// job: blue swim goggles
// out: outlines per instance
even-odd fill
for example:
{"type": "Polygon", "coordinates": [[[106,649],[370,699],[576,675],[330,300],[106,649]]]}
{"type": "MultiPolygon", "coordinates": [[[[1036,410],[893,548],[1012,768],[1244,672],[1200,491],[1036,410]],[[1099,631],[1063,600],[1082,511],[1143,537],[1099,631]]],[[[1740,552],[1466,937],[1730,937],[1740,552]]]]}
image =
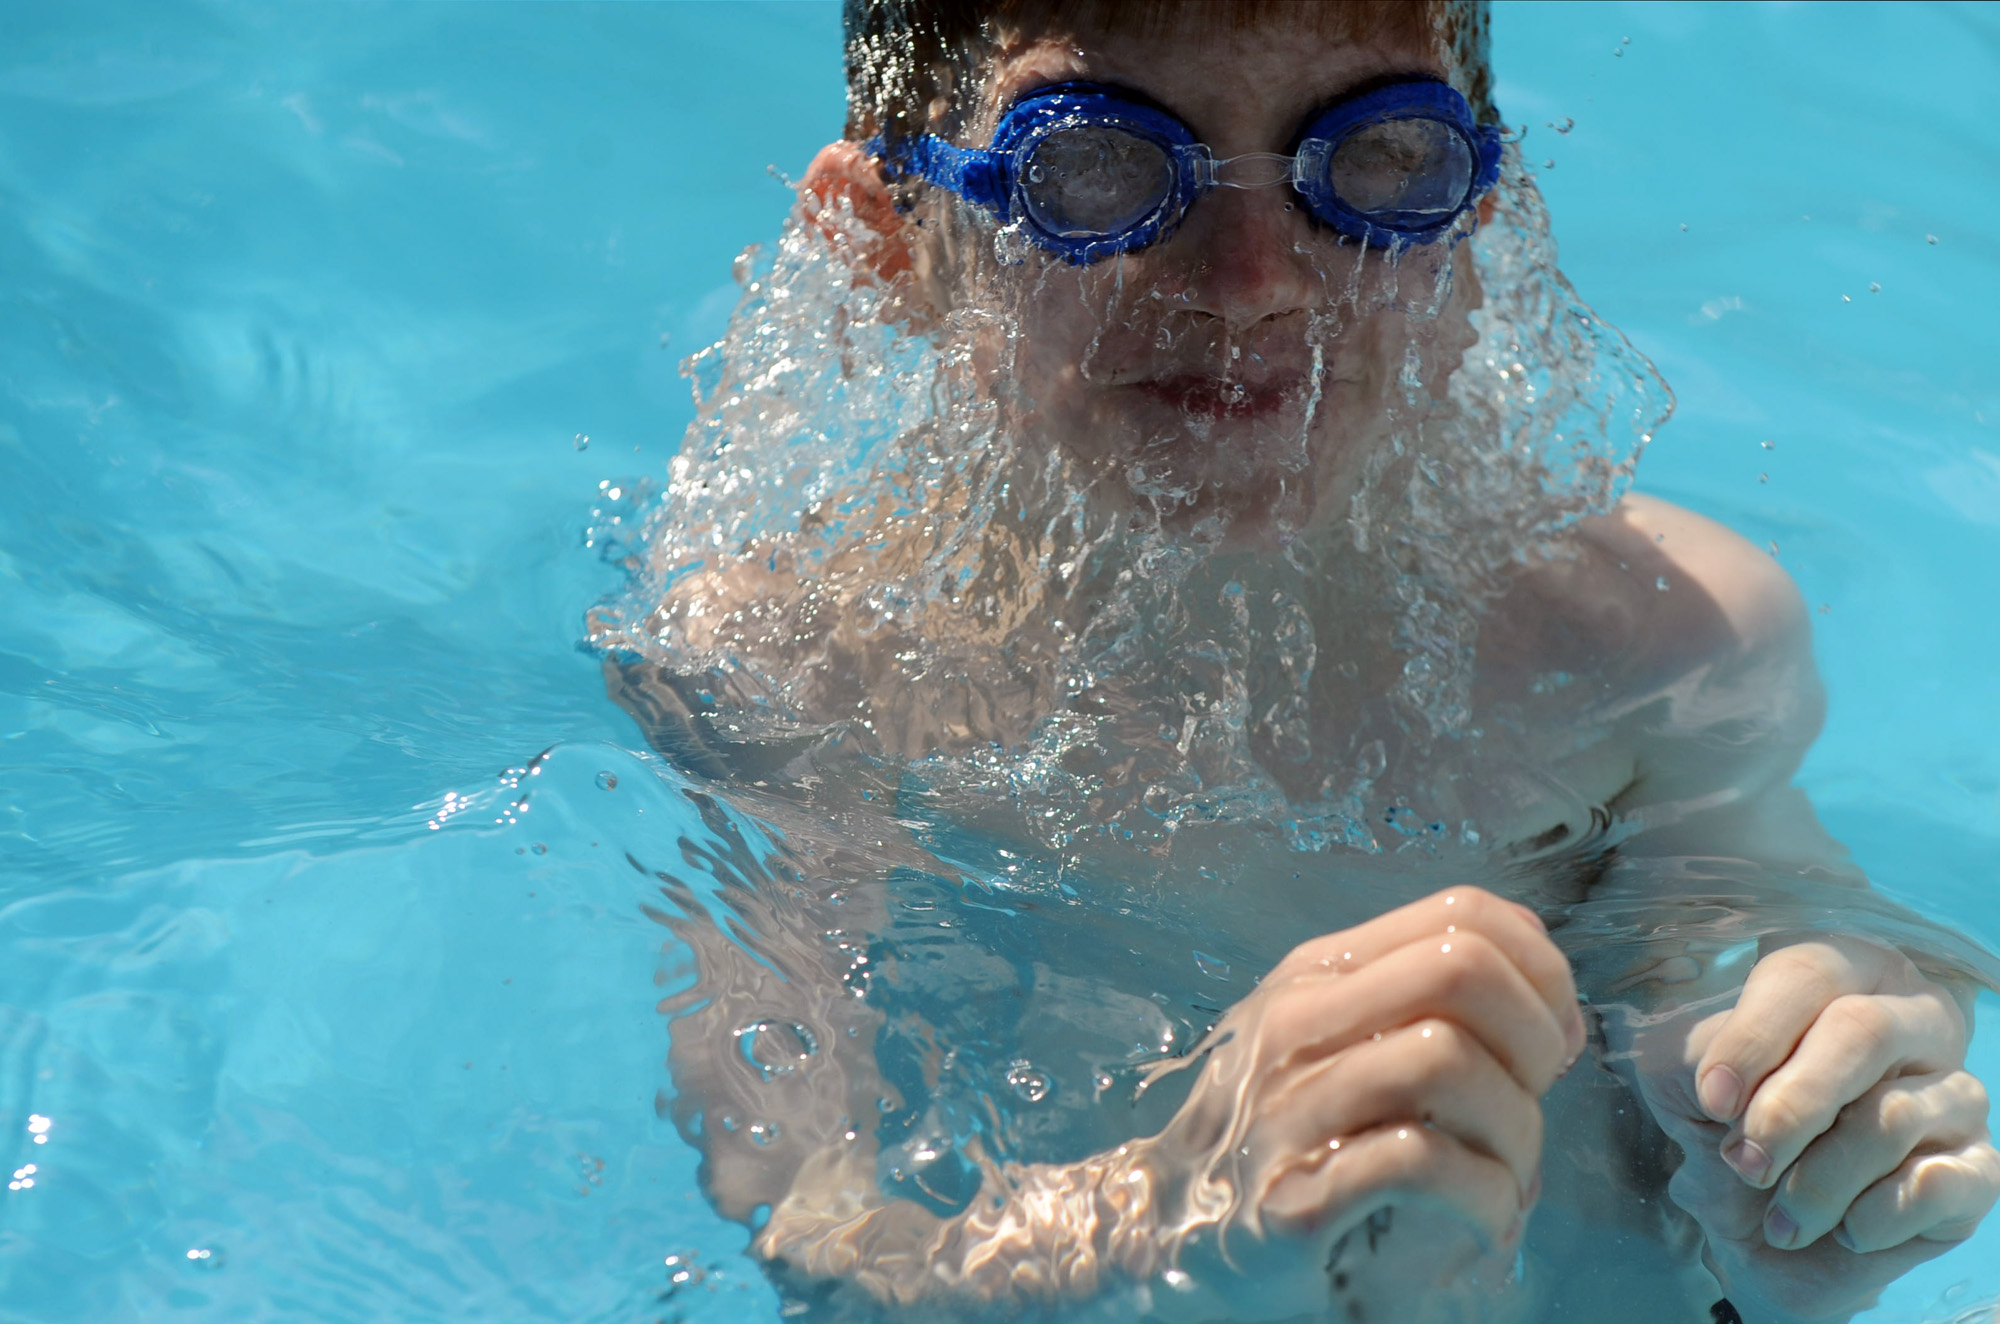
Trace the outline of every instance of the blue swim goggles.
{"type": "Polygon", "coordinates": [[[1394,82],[1336,101],[1313,115],[1288,154],[1257,152],[1218,160],[1179,118],[1129,92],[1096,83],[1066,83],[1034,90],[1007,109],[988,149],[960,148],[935,135],[868,144],[893,176],[922,178],[1022,228],[1034,242],[1079,265],[1140,248],[1170,234],[1198,198],[1216,187],[1255,188],[1291,185],[1313,216],[1342,235],[1390,250],[1435,241],[1499,178],[1500,129],[1478,124],[1465,98],[1443,81],[1419,76],[1394,82]]]}

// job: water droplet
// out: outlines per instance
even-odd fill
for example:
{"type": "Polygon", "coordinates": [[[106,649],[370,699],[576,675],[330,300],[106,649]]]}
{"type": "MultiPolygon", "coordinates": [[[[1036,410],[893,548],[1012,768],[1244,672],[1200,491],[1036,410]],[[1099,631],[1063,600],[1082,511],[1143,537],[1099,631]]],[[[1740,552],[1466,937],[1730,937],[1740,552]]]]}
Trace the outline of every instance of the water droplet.
{"type": "Polygon", "coordinates": [[[1225,982],[1229,979],[1231,968],[1228,962],[1198,950],[1193,953],[1196,965],[1201,974],[1225,982]]]}
{"type": "Polygon", "coordinates": [[[610,771],[600,771],[595,778],[596,785],[601,789],[607,791],[616,789],[618,783],[618,777],[610,771]]]}
{"type": "Polygon", "coordinates": [[[1049,1095],[1051,1088],[1051,1082],[1046,1074],[1025,1060],[1016,1060],[1011,1066],[1006,1077],[1007,1084],[1017,1096],[1030,1103],[1038,1103],[1049,1095]]]}
{"type": "Polygon", "coordinates": [[[578,433],[574,435],[572,443],[573,449],[579,452],[587,450],[590,442],[588,434],[578,433]]]}

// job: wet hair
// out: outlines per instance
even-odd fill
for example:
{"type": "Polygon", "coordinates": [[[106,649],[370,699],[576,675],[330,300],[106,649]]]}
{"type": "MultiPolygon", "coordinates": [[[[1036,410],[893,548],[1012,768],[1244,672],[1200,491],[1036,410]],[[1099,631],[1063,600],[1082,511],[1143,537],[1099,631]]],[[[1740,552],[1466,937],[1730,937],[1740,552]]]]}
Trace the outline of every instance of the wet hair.
{"type": "Polygon", "coordinates": [[[1432,46],[1442,51],[1452,80],[1483,122],[1492,122],[1488,0],[843,0],[843,18],[848,99],[847,137],[860,142],[881,134],[894,140],[931,131],[950,135],[960,127],[965,110],[958,90],[978,86],[988,63],[1008,33],[1049,31],[1159,34],[1178,31],[1196,40],[1208,34],[1271,24],[1293,24],[1349,43],[1377,40],[1432,46]]]}

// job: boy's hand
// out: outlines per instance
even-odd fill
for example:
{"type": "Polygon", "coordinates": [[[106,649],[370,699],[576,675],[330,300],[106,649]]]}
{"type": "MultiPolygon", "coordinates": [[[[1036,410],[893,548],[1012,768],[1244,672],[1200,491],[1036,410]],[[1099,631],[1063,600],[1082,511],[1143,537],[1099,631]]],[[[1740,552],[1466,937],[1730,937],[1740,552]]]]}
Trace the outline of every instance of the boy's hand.
{"type": "Polygon", "coordinates": [[[1586,1039],[1568,963],[1528,909],[1474,888],[1457,888],[1296,948],[1217,1027],[1191,1096],[1149,1147],[1150,1164],[1195,1216],[1214,1219],[1237,1266],[1271,1248],[1270,1268],[1291,1279],[1291,1293],[1260,1277],[1260,1295],[1299,1302],[1291,1308],[1325,1309],[1330,1291],[1408,1305],[1491,1255],[1508,1263],[1540,1184],[1541,1096],[1578,1055],[1586,1039]]]}
{"type": "Polygon", "coordinates": [[[1856,939],[1826,936],[1780,948],[1757,962],[1734,1009],[1681,1028],[1680,1052],[1662,1055],[1641,1044],[1642,1087],[1663,1124],[1688,1153],[1670,1192],[1704,1226],[1715,1270],[1745,1318],[1842,1318],[1868,1304],[1888,1281],[1970,1235],[2000,1194],[2000,1156],[1989,1141],[1986,1091],[1963,1067],[1968,1034],[1964,1016],[1954,998],[1899,953],[1856,939]]]}

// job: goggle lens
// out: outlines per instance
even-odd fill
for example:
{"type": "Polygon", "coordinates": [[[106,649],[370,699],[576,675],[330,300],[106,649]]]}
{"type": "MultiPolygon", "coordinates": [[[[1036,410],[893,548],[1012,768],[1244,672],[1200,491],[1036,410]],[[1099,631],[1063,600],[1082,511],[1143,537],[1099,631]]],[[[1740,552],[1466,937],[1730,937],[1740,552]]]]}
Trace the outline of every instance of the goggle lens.
{"type": "Polygon", "coordinates": [[[1029,155],[1022,173],[1022,201],[1032,225],[1062,238],[1095,239],[1124,234],[1145,222],[1165,203],[1173,188],[1175,167],[1162,145],[1114,125],[1085,124],[1057,129],[1042,138],[1029,155]]]}
{"type": "Polygon", "coordinates": [[[1327,160],[1327,183],[1333,195],[1353,211],[1394,228],[1397,218],[1443,217],[1465,205],[1477,166],[1466,140],[1453,126],[1432,118],[1386,119],[1354,130],[1341,141],[1327,160]]]}

